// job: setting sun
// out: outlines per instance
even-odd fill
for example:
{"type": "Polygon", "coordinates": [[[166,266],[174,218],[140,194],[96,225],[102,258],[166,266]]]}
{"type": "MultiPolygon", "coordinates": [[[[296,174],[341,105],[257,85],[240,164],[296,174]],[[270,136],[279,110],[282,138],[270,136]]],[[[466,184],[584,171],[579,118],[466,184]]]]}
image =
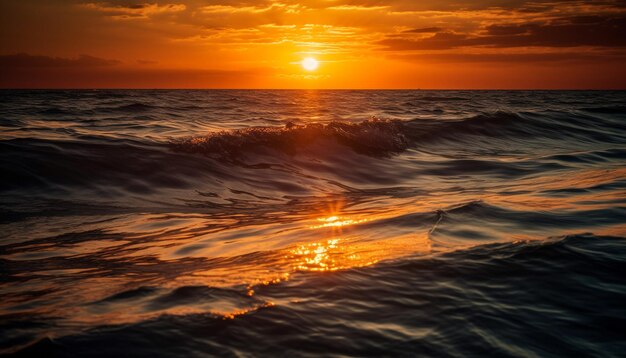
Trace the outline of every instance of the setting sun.
{"type": "Polygon", "coordinates": [[[301,64],[304,69],[308,71],[313,71],[317,69],[319,65],[319,62],[315,59],[310,57],[303,60],[302,60],[301,64]]]}

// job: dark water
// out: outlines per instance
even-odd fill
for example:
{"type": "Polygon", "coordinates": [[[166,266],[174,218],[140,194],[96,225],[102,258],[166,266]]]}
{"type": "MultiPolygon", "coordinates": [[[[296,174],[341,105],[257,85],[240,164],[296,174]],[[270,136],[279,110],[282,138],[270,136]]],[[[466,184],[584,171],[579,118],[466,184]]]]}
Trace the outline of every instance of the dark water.
{"type": "Polygon", "coordinates": [[[21,356],[363,356],[395,356],[620,357],[626,349],[626,92],[386,91],[2,91],[0,99],[0,353],[21,356]]]}

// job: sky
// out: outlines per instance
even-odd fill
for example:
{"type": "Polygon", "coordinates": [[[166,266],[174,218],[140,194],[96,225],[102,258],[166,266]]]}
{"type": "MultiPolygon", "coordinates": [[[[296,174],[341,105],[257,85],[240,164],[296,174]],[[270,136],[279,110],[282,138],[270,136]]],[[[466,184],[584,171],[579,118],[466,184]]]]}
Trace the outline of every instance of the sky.
{"type": "Polygon", "coordinates": [[[316,0],[175,0],[143,1],[22,0],[0,2],[0,88],[259,88],[502,89],[626,89],[626,0],[579,1],[575,0],[439,0],[316,0]],[[311,57],[320,64],[312,71],[303,68],[302,61],[311,57]]]}

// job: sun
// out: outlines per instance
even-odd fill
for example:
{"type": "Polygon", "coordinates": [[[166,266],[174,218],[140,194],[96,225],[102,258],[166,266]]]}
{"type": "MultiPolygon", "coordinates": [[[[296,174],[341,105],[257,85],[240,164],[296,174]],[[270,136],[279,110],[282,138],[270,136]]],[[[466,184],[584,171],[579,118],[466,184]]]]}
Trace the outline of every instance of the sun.
{"type": "Polygon", "coordinates": [[[315,59],[311,57],[309,57],[302,60],[301,64],[304,69],[308,71],[313,71],[317,69],[319,65],[319,62],[315,59]]]}

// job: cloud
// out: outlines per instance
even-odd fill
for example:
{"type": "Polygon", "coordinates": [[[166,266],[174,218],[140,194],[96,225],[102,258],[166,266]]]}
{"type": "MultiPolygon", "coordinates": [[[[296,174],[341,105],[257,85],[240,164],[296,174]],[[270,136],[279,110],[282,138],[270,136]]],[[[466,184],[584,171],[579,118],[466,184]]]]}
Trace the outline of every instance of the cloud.
{"type": "Polygon", "coordinates": [[[18,53],[20,54],[4,55],[0,56],[0,67],[4,69],[21,68],[66,68],[70,67],[77,68],[89,68],[114,66],[120,64],[121,62],[117,60],[104,59],[87,55],[81,55],[76,58],[67,58],[44,56],[25,54],[27,53],[18,53]]]}
{"type": "Polygon", "coordinates": [[[336,6],[332,6],[325,9],[331,10],[342,11],[374,11],[385,10],[389,9],[389,6],[373,6],[353,5],[340,5],[336,6]]]}
{"type": "Polygon", "coordinates": [[[619,52],[602,53],[593,52],[589,53],[571,52],[522,53],[445,53],[423,54],[403,54],[392,56],[394,58],[407,61],[425,63],[429,62],[441,64],[442,63],[478,63],[501,64],[505,65],[510,64],[528,63],[535,64],[541,63],[548,64],[579,63],[597,63],[598,61],[615,63],[626,61],[626,52],[621,51],[619,52]]]}
{"type": "Polygon", "coordinates": [[[167,13],[172,13],[184,11],[186,9],[186,5],[182,4],[163,4],[161,5],[156,3],[152,4],[146,3],[140,4],[118,5],[107,2],[105,3],[89,3],[81,4],[82,7],[104,13],[115,19],[128,19],[147,18],[153,15],[167,13]]]}
{"type": "Polygon", "coordinates": [[[151,66],[131,67],[116,66],[94,67],[15,67],[11,68],[0,66],[0,88],[241,88],[257,84],[256,87],[261,87],[267,77],[273,74],[272,70],[263,68],[244,70],[188,69],[151,68],[151,66]]]}
{"type": "Polygon", "coordinates": [[[252,13],[254,14],[258,13],[262,13],[271,10],[273,6],[262,7],[250,6],[242,6],[220,5],[208,5],[200,8],[200,12],[207,14],[224,14],[247,13],[252,13]]]}
{"type": "Polygon", "coordinates": [[[626,17],[598,16],[577,16],[553,19],[547,22],[535,22],[516,24],[495,24],[485,27],[483,32],[476,35],[464,33],[446,32],[439,32],[427,38],[388,38],[378,42],[388,50],[401,51],[432,50],[440,50],[467,47],[489,47],[502,48],[525,47],[579,47],[583,46],[600,47],[626,47],[626,17]]]}
{"type": "Polygon", "coordinates": [[[228,28],[207,29],[203,35],[197,35],[189,37],[174,38],[170,41],[178,43],[201,44],[208,46],[215,45],[223,49],[229,48],[240,49],[249,47],[276,46],[290,46],[294,52],[299,51],[304,51],[328,54],[335,53],[340,53],[347,57],[349,53],[359,52],[356,50],[368,45],[370,41],[366,34],[362,33],[359,28],[308,24],[300,26],[292,25],[277,25],[273,23],[269,23],[250,27],[238,29],[228,28]]]}
{"type": "Polygon", "coordinates": [[[437,33],[443,31],[443,29],[439,27],[427,27],[425,28],[419,28],[408,30],[402,31],[405,33],[437,33]]]}
{"type": "Polygon", "coordinates": [[[432,50],[440,50],[456,48],[456,47],[469,46],[467,42],[468,38],[466,35],[447,32],[440,32],[429,37],[421,39],[393,38],[389,38],[379,41],[378,44],[383,45],[386,50],[399,51],[432,50]]]}
{"type": "Polygon", "coordinates": [[[496,47],[537,46],[562,47],[593,46],[619,47],[626,46],[626,17],[581,16],[556,19],[546,24],[535,23],[515,25],[495,25],[487,28],[488,36],[478,39],[477,44],[483,44],[496,47]]]}
{"type": "MultiPolygon", "coordinates": [[[[539,12],[544,13],[555,9],[559,11],[562,11],[572,7],[583,7],[587,8],[594,7],[610,8],[617,9],[626,7],[626,2],[622,0],[508,0],[398,0],[340,0],[338,1],[329,1],[332,5],[328,6],[361,6],[366,7],[385,6],[395,12],[445,11],[445,12],[468,11],[475,11],[499,9],[508,11],[512,10],[531,13],[532,12],[539,12]]],[[[316,1],[319,3],[324,4],[324,2],[316,1]]]]}
{"type": "Polygon", "coordinates": [[[206,14],[238,14],[242,13],[255,14],[259,14],[272,11],[290,14],[295,14],[300,13],[301,10],[305,9],[301,4],[290,4],[274,2],[265,6],[249,6],[217,5],[210,5],[201,7],[199,12],[206,14]]]}

